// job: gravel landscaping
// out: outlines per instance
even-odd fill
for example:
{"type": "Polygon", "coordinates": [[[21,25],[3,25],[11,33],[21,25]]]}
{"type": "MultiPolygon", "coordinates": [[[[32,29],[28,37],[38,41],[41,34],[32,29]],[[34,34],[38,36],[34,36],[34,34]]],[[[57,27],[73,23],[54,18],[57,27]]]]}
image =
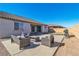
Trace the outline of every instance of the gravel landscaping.
{"type": "Polygon", "coordinates": [[[59,48],[59,49],[55,55],[58,56],[79,56],[79,46],[78,48],[79,44],[79,39],[76,38],[76,37],[72,37],[69,39],[64,40],[65,45],[59,48]]]}

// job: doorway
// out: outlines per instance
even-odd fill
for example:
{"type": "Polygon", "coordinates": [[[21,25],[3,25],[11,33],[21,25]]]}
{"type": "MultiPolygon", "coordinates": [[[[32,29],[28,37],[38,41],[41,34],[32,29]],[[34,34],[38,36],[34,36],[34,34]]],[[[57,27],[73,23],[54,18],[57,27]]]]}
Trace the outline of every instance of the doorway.
{"type": "Polygon", "coordinates": [[[37,26],[37,32],[41,32],[41,26],[37,26]]]}

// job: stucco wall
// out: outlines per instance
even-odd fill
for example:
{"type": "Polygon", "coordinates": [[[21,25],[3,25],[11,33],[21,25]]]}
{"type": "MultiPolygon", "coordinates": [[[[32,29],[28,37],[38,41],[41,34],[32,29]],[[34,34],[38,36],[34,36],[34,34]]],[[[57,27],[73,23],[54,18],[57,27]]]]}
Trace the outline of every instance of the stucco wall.
{"type": "MultiPolygon", "coordinates": [[[[15,35],[20,34],[22,33],[22,30],[21,29],[17,30],[14,30],[14,21],[2,19],[0,19],[0,38],[6,37],[10,37],[11,34],[17,34],[15,35]]],[[[23,23],[23,26],[20,26],[20,28],[23,28],[25,33],[27,33],[31,32],[30,24],[28,23],[23,23]]],[[[21,23],[23,22],[18,22],[21,23]]]]}
{"type": "Polygon", "coordinates": [[[31,31],[31,27],[29,23],[23,23],[24,34],[25,33],[30,33],[31,31]]]}
{"type": "MultiPolygon", "coordinates": [[[[9,37],[13,34],[20,34],[21,32],[21,30],[14,30],[14,21],[2,19],[0,19],[0,38],[7,37],[9,37]]],[[[19,23],[20,23],[20,22],[19,21],[19,23]]]]}
{"type": "Polygon", "coordinates": [[[12,34],[14,25],[14,22],[9,20],[5,20],[0,18],[0,38],[5,37],[11,36],[9,35],[12,34]]]}

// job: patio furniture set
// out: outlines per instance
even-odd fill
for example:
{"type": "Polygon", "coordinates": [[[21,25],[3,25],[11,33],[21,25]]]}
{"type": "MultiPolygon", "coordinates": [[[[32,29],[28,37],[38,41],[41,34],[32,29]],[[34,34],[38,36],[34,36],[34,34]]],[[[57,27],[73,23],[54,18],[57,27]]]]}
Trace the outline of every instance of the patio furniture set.
{"type": "Polygon", "coordinates": [[[53,34],[49,34],[48,36],[47,34],[45,35],[40,39],[39,37],[35,37],[27,36],[28,35],[25,36],[21,35],[23,36],[19,36],[11,35],[11,43],[13,43],[13,42],[19,45],[19,49],[22,50],[20,49],[25,49],[23,48],[31,45],[31,39],[35,39],[35,43],[36,42],[40,41],[42,45],[50,47],[52,47],[52,45],[54,42],[54,38],[53,34]]]}

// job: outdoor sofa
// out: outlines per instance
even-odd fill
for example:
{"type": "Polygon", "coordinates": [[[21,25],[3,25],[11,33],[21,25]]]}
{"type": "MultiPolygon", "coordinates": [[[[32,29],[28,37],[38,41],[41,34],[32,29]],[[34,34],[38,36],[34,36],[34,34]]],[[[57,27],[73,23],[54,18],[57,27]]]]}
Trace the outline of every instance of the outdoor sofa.
{"type": "Polygon", "coordinates": [[[12,35],[11,36],[11,40],[12,44],[13,42],[18,44],[19,46],[19,48],[20,50],[24,48],[25,47],[30,45],[30,37],[20,38],[22,37],[18,38],[16,37],[18,36],[12,35]]]}
{"type": "Polygon", "coordinates": [[[54,42],[54,38],[53,34],[48,34],[50,35],[47,35],[41,39],[41,44],[49,47],[52,47],[52,45],[54,42]]]}

